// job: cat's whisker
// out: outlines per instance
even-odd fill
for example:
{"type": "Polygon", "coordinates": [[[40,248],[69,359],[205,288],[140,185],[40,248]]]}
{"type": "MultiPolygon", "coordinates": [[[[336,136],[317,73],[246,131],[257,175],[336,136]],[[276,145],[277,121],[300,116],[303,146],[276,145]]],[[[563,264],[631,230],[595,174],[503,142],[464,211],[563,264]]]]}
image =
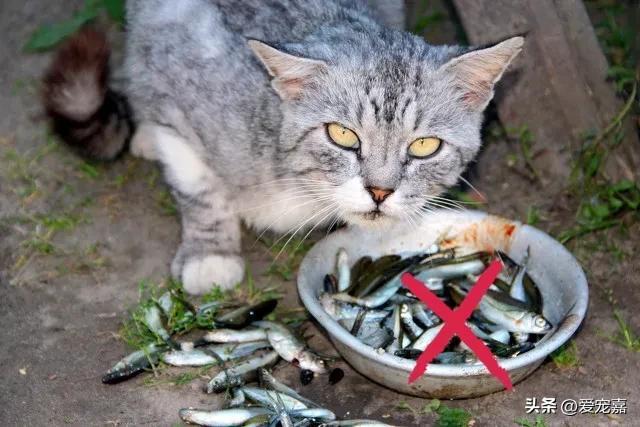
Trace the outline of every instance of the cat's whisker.
{"type": "Polygon", "coordinates": [[[445,206],[441,206],[437,204],[433,203],[430,203],[431,207],[435,208],[430,211],[426,211],[429,213],[432,213],[436,211],[437,210],[441,210],[453,212],[457,212],[460,210],[445,206]]]}
{"type": "Polygon", "coordinates": [[[458,200],[449,198],[441,195],[428,194],[424,196],[429,200],[434,200],[447,202],[461,206],[463,206],[463,202],[458,200]]]}
{"type": "Polygon", "coordinates": [[[458,212],[464,210],[458,206],[445,204],[440,202],[432,201],[428,201],[427,204],[433,207],[434,207],[445,210],[458,212]]]}
{"type": "Polygon", "coordinates": [[[321,224],[328,218],[332,215],[333,215],[337,212],[338,208],[336,205],[332,210],[328,211],[330,212],[318,221],[316,223],[303,237],[296,247],[294,248],[293,252],[295,253],[313,231],[317,227],[321,224]]]}
{"type": "Polygon", "coordinates": [[[282,178],[258,183],[245,186],[245,188],[252,188],[264,186],[285,185],[299,184],[295,187],[298,187],[303,184],[317,184],[319,185],[335,187],[336,185],[324,180],[309,179],[305,178],[295,178],[282,178]]]}
{"type": "MultiPolygon", "coordinates": [[[[282,203],[289,202],[295,200],[307,198],[312,198],[319,201],[323,200],[327,200],[332,198],[332,193],[323,194],[319,193],[303,193],[281,199],[273,200],[271,202],[256,206],[253,206],[249,208],[234,211],[233,214],[240,214],[268,207],[282,203]]],[[[300,206],[295,206],[295,207],[283,213],[283,214],[295,209],[300,206]]]]}
{"type": "MultiPolygon", "coordinates": [[[[292,207],[284,211],[281,215],[285,215],[294,210],[305,206],[310,204],[324,201],[324,199],[318,199],[314,198],[313,200],[310,200],[292,207]]],[[[265,234],[278,222],[280,218],[277,218],[269,224],[258,236],[254,242],[252,248],[256,245],[265,234]]],[[[274,245],[277,243],[275,241],[274,245]]]]}
{"type": "Polygon", "coordinates": [[[431,199],[426,201],[426,205],[429,205],[443,209],[458,212],[464,210],[464,208],[458,205],[454,204],[449,201],[435,200],[431,199]]]}
{"type": "MultiPolygon", "coordinates": [[[[306,220],[301,223],[291,235],[288,239],[273,260],[276,261],[284,251],[287,246],[299,231],[307,224],[312,220],[317,217],[324,214],[327,210],[331,210],[335,209],[336,205],[337,204],[333,203],[324,208],[317,212],[306,220]]],[[[281,237],[272,245],[271,249],[283,238],[281,237]]],[[[286,233],[283,237],[284,237],[290,233],[286,233]]]]}
{"type": "Polygon", "coordinates": [[[411,212],[405,209],[399,211],[405,216],[407,222],[409,223],[412,228],[417,229],[417,223],[413,220],[415,219],[411,216],[411,212]]]}
{"type": "Polygon", "coordinates": [[[337,208],[335,213],[335,217],[333,221],[331,222],[327,228],[327,232],[326,232],[325,236],[328,236],[331,231],[331,230],[338,222],[341,218],[340,212],[340,208],[337,208]]]}
{"type": "Polygon", "coordinates": [[[487,201],[487,200],[484,194],[483,194],[473,185],[466,179],[462,176],[459,176],[459,179],[462,181],[472,189],[481,199],[485,204],[487,201]]]}
{"type": "Polygon", "coordinates": [[[298,230],[315,217],[322,213],[327,207],[326,205],[325,207],[316,212],[310,217],[305,220],[303,220],[292,227],[286,232],[281,235],[269,248],[269,250],[273,250],[274,247],[283,239],[293,232],[295,234],[298,230]]]}
{"type": "Polygon", "coordinates": [[[466,206],[464,205],[476,205],[480,203],[478,202],[466,201],[462,201],[449,198],[440,196],[432,196],[431,198],[434,200],[440,201],[458,206],[464,209],[466,206]]]}

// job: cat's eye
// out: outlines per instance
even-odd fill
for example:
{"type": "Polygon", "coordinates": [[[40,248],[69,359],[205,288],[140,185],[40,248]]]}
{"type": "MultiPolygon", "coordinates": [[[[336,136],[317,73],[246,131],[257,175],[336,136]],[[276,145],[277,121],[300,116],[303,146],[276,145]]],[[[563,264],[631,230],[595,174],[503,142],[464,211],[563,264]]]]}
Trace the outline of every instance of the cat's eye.
{"type": "Polygon", "coordinates": [[[357,135],[351,130],[337,123],[331,123],[327,125],[327,132],[331,140],[336,144],[340,146],[345,148],[354,149],[358,147],[359,143],[359,139],[357,135]]]}
{"type": "Polygon", "coordinates": [[[439,138],[431,137],[423,137],[415,140],[410,144],[408,150],[410,155],[414,157],[421,158],[425,158],[434,154],[438,151],[442,143],[442,142],[439,138]]]}

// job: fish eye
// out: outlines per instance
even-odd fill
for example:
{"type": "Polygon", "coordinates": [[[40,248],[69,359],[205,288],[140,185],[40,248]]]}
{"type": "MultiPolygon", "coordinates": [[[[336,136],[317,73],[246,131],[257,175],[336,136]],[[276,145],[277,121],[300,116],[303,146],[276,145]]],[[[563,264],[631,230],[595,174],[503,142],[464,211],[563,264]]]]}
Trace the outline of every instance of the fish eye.
{"type": "Polygon", "coordinates": [[[543,317],[538,316],[537,318],[536,316],[535,322],[536,326],[542,327],[546,327],[548,323],[547,322],[543,317]]]}
{"type": "Polygon", "coordinates": [[[359,147],[359,139],[355,132],[349,129],[344,126],[337,123],[330,123],[326,125],[327,133],[332,142],[339,146],[343,148],[351,149],[355,149],[359,147]]]}
{"type": "Polygon", "coordinates": [[[409,146],[408,151],[411,156],[418,158],[426,158],[433,155],[438,152],[442,144],[442,140],[438,138],[434,137],[424,137],[414,140],[409,146]]]}

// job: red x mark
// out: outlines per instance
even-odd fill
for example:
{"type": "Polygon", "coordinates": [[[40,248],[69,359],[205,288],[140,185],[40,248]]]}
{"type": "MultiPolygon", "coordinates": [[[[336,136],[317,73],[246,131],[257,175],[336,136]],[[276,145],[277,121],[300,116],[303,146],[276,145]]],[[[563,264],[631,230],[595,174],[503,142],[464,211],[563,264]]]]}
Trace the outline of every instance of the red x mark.
{"type": "Polygon", "coordinates": [[[481,275],[462,303],[453,310],[448,307],[421,282],[408,273],[404,273],[401,278],[403,284],[430,309],[443,320],[444,325],[436,337],[422,353],[418,359],[415,367],[409,377],[409,383],[413,382],[423,375],[428,364],[439,354],[443,351],[454,334],[464,341],[495,377],[499,379],[508,391],[513,387],[508,372],[500,367],[494,356],[486,345],[474,335],[472,331],[464,324],[502,269],[502,263],[495,259],[481,275]]]}

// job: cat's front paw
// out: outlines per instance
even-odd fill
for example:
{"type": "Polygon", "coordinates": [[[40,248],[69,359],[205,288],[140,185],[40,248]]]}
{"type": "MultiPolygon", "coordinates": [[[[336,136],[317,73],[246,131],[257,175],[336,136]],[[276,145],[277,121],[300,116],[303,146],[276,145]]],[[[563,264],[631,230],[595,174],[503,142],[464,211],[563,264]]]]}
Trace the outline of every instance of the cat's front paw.
{"type": "Polygon", "coordinates": [[[215,284],[225,289],[231,288],[243,279],[245,268],[244,260],[240,256],[211,254],[197,257],[192,257],[185,260],[181,270],[180,277],[185,291],[191,294],[203,294],[211,290],[215,284]]]}

